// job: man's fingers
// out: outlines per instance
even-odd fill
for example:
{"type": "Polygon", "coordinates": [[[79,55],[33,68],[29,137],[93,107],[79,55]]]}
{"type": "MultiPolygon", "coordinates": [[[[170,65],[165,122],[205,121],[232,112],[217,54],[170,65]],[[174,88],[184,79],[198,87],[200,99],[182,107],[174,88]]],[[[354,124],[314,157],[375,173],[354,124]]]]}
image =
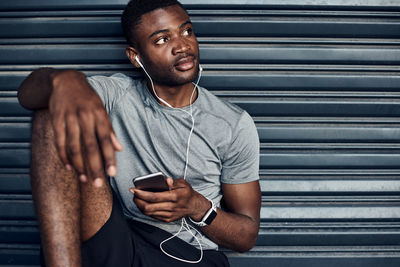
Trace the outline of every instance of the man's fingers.
{"type": "Polygon", "coordinates": [[[135,202],[142,211],[146,214],[153,214],[154,212],[161,211],[165,211],[170,212],[174,211],[174,204],[171,202],[164,202],[154,203],[150,203],[138,198],[135,198],[134,200],[135,202]]]}
{"type": "Polygon", "coordinates": [[[133,190],[135,197],[143,200],[150,203],[167,202],[175,202],[179,199],[176,198],[178,198],[176,194],[171,192],[172,191],[159,192],[155,193],[150,191],[140,190],[135,188],[131,190],[133,190]]]}
{"type": "Polygon", "coordinates": [[[69,115],[71,116],[67,116],[66,120],[67,124],[66,123],[67,141],[67,149],[70,161],[73,165],[73,166],[79,175],[84,173],[84,165],[82,156],[80,136],[80,130],[78,122],[75,116],[69,115]]]}
{"type": "Polygon", "coordinates": [[[100,177],[100,180],[96,181],[100,185],[101,178],[104,177],[102,160],[101,157],[99,147],[95,133],[95,126],[93,114],[89,112],[82,112],[79,114],[80,122],[80,126],[82,130],[81,136],[84,144],[85,156],[85,161],[90,177],[95,179],[100,177]]]}
{"type": "Polygon", "coordinates": [[[110,136],[111,138],[112,143],[115,149],[115,150],[120,151],[122,151],[122,146],[118,139],[117,138],[114,132],[112,132],[110,136]]]}
{"type": "Polygon", "coordinates": [[[169,202],[155,203],[156,204],[147,203],[146,201],[139,199],[135,197],[133,201],[142,212],[144,214],[148,216],[150,216],[156,219],[161,221],[168,222],[174,221],[182,217],[184,213],[176,208],[174,204],[174,203],[169,202]]]}
{"type": "Polygon", "coordinates": [[[174,179],[173,179],[169,177],[166,179],[166,183],[167,182],[169,188],[173,188],[174,186],[174,179]]]}
{"type": "Polygon", "coordinates": [[[111,125],[105,122],[104,123],[105,119],[104,117],[102,118],[98,118],[96,121],[96,127],[97,137],[101,147],[101,150],[104,161],[106,168],[107,174],[110,176],[115,176],[116,174],[116,167],[115,150],[113,145],[111,136],[112,132],[111,125]]]}
{"type": "Polygon", "coordinates": [[[64,120],[58,119],[56,118],[52,120],[53,130],[54,128],[55,142],[56,148],[59,155],[61,161],[66,168],[70,170],[71,169],[71,165],[68,159],[66,145],[66,128],[64,120]]]}
{"type": "Polygon", "coordinates": [[[151,215],[148,215],[158,220],[166,222],[170,222],[175,221],[181,218],[180,216],[176,215],[171,212],[165,212],[162,211],[155,213],[151,215]]]}

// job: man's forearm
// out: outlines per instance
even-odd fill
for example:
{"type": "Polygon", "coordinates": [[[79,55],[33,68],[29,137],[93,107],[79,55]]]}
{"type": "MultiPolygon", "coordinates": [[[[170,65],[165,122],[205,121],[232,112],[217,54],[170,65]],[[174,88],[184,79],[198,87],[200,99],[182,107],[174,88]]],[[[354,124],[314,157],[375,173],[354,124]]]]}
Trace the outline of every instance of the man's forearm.
{"type": "MultiPolygon", "coordinates": [[[[239,252],[244,252],[249,250],[255,245],[258,235],[260,219],[261,199],[261,193],[258,180],[249,183],[239,184],[222,184],[222,188],[225,210],[217,209],[217,215],[210,225],[202,227],[202,231],[212,240],[219,245],[239,252]]],[[[210,207],[209,199],[197,195],[197,202],[196,209],[198,213],[191,218],[198,222],[210,207]]]]}
{"type": "Polygon", "coordinates": [[[244,252],[250,250],[254,246],[257,239],[259,226],[259,222],[245,215],[237,214],[228,212],[218,209],[217,212],[217,216],[213,222],[208,226],[202,227],[202,231],[211,239],[219,245],[239,252],[244,252]]]}

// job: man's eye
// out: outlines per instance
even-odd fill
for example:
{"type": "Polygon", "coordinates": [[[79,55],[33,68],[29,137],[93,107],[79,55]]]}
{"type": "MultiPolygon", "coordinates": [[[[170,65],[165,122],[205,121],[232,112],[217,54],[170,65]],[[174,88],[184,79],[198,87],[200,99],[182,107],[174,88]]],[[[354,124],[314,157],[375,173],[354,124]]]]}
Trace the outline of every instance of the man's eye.
{"type": "Polygon", "coordinates": [[[159,39],[156,40],[158,41],[154,42],[158,45],[161,45],[167,42],[168,38],[167,37],[163,37],[159,39]]]}
{"type": "Polygon", "coordinates": [[[183,35],[186,36],[190,36],[191,35],[193,31],[192,28],[188,28],[184,30],[183,35]]]}

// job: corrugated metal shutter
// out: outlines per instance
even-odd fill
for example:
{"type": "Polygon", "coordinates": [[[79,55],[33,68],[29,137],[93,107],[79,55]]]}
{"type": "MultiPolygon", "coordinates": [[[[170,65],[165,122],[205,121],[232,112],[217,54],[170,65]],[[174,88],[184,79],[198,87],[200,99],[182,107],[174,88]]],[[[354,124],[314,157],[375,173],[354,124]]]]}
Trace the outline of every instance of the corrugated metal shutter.
{"type": "MultiPolygon", "coordinates": [[[[262,222],[257,246],[250,252],[243,254],[227,252],[233,266],[363,266],[400,266],[400,60],[400,0],[307,0],[303,1],[285,0],[265,0],[197,1],[182,1],[189,9],[201,47],[201,59],[205,72],[201,84],[220,96],[248,110],[256,122],[261,142],[260,172],[263,195],[262,222]]],[[[138,77],[139,73],[133,69],[125,58],[119,22],[119,17],[126,0],[86,0],[54,1],[2,0],[0,4],[0,266],[18,266],[38,265],[38,236],[29,185],[29,163],[30,113],[19,106],[16,97],[16,89],[21,81],[32,70],[40,66],[80,69],[89,75],[124,72],[138,77]]]]}

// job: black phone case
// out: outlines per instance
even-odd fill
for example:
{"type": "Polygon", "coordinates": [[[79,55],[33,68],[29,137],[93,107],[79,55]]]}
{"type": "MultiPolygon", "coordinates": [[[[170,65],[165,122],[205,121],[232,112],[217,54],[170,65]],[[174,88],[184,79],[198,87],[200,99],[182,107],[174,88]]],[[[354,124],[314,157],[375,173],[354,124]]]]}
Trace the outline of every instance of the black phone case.
{"type": "Polygon", "coordinates": [[[137,180],[137,178],[133,180],[133,182],[136,188],[147,191],[156,192],[160,192],[169,190],[169,188],[166,182],[166,179],[164,175],[160,174],[159,175],[137,180]]]}

